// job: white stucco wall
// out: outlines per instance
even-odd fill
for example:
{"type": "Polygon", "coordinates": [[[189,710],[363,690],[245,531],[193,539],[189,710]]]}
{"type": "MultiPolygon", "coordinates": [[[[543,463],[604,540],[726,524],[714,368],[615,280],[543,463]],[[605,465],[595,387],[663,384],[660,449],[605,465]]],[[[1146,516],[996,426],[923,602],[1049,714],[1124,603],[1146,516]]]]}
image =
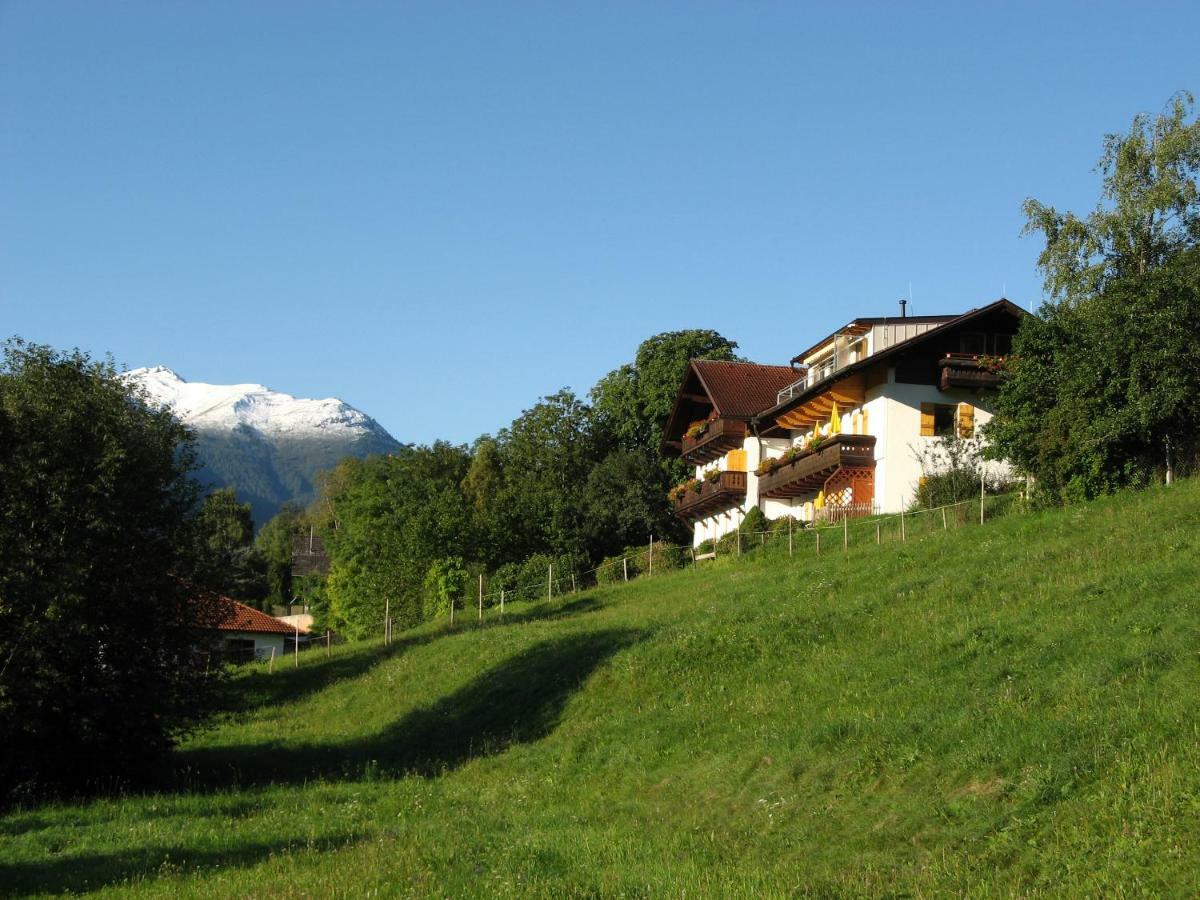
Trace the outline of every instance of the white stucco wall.
{"type": "Polygon", "coordinates": [[[882,431],[877,435],[876,460],[876,496],[882,512],[895,513],[911,505],[922,472],[919,457],[920,452],[937,441],[936,437],[921,436],[921,403],[952,405],[966,403],[974,407],[974,424],[976,431],[993,417],[988,402],[981,394],[967,389],[940,390],[934,385],[899,384],[892,381],[894,374],[890,373],[882,406],[883,414],[882,431]]]}
{"type": "Polygon", "coordinates": [[[242,640],[254,640],[256,658],[269,658],[274,647],[276,658],[282,656],[285,646],[285,638],[283,634],[253,632],[221,631],[220,635],[222,643],[227,639],[242,640]]]}

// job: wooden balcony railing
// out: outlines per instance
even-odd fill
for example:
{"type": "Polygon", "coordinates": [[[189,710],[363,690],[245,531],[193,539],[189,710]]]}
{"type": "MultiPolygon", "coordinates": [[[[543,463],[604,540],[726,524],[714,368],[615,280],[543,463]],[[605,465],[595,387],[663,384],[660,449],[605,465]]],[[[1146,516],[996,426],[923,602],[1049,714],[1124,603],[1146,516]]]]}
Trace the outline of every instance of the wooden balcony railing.
{"type": "Polygon", "coordinates": [[[693,465],[700,465],[719,458],[732,449],[737,449],[743,446],[747,432],[746,422],[718,418],[708,423],[707,431],[695,438],[690,438],[685,434],[682,439],[682,455],[686,462],[693,465]]]}
{"type": "Polygon", "coordinates": [[[715,481],[702,483],[698,491],[688,491],[675,502],[675,514],[685,519],[697,519],[740,505],[744,500],[747,488],[747,476],[746,472],[723,471],[715,481]]]}
{"type": "Polygon", "coordinates": [[[873,467],[876,438],[871,435],[837,435],[826,439],[821,446],[782,465],[770,473],[759,476],[759,496],[775,499],[795,497],[815,493],[821,489],[830,475],[843,467],[873,467]]]}
{"type": "Polygon", "coordinates": [[[992,389],[998,388],[1004,375],[1003,368],[1004,357],[990,357],[971,354],[949,353],[938,361],[940,376],[939,386],[942,391],[954,388],[992,389]]]}

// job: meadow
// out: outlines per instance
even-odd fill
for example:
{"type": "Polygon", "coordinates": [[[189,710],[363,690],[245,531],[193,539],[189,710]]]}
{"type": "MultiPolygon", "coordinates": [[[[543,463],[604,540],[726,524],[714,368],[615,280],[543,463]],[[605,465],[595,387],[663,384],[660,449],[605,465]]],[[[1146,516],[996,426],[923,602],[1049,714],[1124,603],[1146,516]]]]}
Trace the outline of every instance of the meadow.
{"type": "Polygon", "coordinates": [[[781,541],[691,568],[538,603],[511,604],[504,615],[432,624],[397,637],[303,656],[301,666],[245,667],[232,681],[224,712],[178,750],[168,784],[159,791],[15,810],[0,818],[0,893],[166,896],[885,896],[1194,895],[1200,876],[1200,480],[1061,509],[1009,514],[979,526],[917,531],[906,542],[862,540],[790,556],[781,541]]]}

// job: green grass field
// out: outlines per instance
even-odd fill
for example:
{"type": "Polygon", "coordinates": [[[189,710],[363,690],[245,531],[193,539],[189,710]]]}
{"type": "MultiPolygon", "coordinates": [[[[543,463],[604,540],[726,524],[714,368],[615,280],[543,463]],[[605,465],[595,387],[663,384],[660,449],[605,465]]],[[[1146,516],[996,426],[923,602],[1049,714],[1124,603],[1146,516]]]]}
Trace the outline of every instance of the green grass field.
{"type": "Polygon", "coordinates": [[[301,668],[248,669],[238,676],[228,714],[179,750],[174,791],[17,811],[0,819],[0,892],[178,895],[703,896],[1196,895],[1200,872],[1200,480],[1062,510],[1009,515],[986,524],[921,534],[904,543],[857,540],[848,554],[774,548],[546,603],[513,606],[504,623],[422,628],[385,647],[375,643],[304,658],[301,668]]]}

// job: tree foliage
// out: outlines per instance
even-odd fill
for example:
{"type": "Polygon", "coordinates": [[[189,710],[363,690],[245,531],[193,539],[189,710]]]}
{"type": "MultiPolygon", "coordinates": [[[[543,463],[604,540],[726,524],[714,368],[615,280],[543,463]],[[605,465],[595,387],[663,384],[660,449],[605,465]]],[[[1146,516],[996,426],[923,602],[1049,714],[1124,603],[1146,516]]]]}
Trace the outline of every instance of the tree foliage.
{"type": "Polygon", "coordinates": [[[380,629],[386,606],[400,628],[421,621],[423,580],[432,561],[457,551],[466,557],[474,554],[471,519],[460,485],[467,472],[469,458],[465,448],[438,441],[432,447],[406,447],[393,455],[344,460],[325,482],[313,513],[326,516],[325,544],[332,562],[327,587],[332,626],[352,637],[363,637],[380,629]]]}
{"type": "Polygon", "coordinates": [[[1180,93],[1171,99],[1166,112],[1152,119],[1148,114],[1137,114],[1128,133],[1106,135],[1098,169],[1103,175],[1102,199],[1091,213],[1082,218],[1030,198],[1023,204],[1027,220],[1025,233],[1043,233],[1046,244],[1038,260],[1049,297],[1070,304],[1101,294],[1111,282],[1143,276],[1200,240],[1200,198],[1195,177],[1200,166],[1200,121],[1185,122],[1194,102],[1190,94],[1180,93]]]}
{"type": "Polygon", "coordinates": [[[293,552],[295,540],[303,534],[307,534],[308,523],[302,509],[286,503],[281,510],[264,525],[255,538],[255,548],[263,561],[265,578],[263,608],[268,609],[273,606],[290,604],[296,595],[291,572],[293,552]]]}
{"type": "Polygon", "coordinates": [[[1193,457],[1200,428],[1196,397],[1200,396],[1200,358],[1194,341],[1200,321],[1200,202],[1200,121],[1186,122],[1192,97],[1180,94],[1159,117],[1137,116],[1128,134],[1107,136],[1099,168],[1103,176],[1102,202],[1085,219],[1030,200],[1026,202],[1027,231],[1044,233],[1046,245],[1039,259],[1050,301],[1024,322],[1016,338],[993,422],[987,428],[992,454],[1012,460],[1023,471],[1036,476],[1044,496],[1054,499],[1089,497],[1124,486],[1143,484],[1193,457]]]}
{"type": "Polygon", "coordinates": [[[78,351],[64,353],[14,340],[6,344],[0,376],[0,608],[0,797],[11,799],[52,790],[79,790],[143,779],[179,734],[200,716],[207,678],[195,627],[204,614],[190,581],[196,569],[193,513],[198,497],[190,435],[167,411],[151,407],[122,381],[110,363],[94,361],[78,351]]]}
{"type": "Polygon", "coordinates": [[[1080,306],[1051,305],[1024,323],[1014,343],[1014,361],[997,402],[997,416],[987,428],[992,453],[1011,460],[1023,471],[1036,475],[1041,490],[1050,499],[1085,499],[1123,487],[1145,484],[1171,466],[1194,463],[1200,427],[1200,350],[1194,337],[1200,332],[1200,248],[1183,252],[1146,275],[1112,281],[1105,293],[1080,306]]]}
{"type": "Polygon", "coordinates": [[[201,584],[219,593],[259,608],[263,608],[267,593],[267,561],[254,544],[254,525],[250,503],[240,503],[233,488],[223,488],[209,493],[202,501],[196,518],[197,536],[200,543],[198,558],[204,562],[198,577],[201,584]]]}

